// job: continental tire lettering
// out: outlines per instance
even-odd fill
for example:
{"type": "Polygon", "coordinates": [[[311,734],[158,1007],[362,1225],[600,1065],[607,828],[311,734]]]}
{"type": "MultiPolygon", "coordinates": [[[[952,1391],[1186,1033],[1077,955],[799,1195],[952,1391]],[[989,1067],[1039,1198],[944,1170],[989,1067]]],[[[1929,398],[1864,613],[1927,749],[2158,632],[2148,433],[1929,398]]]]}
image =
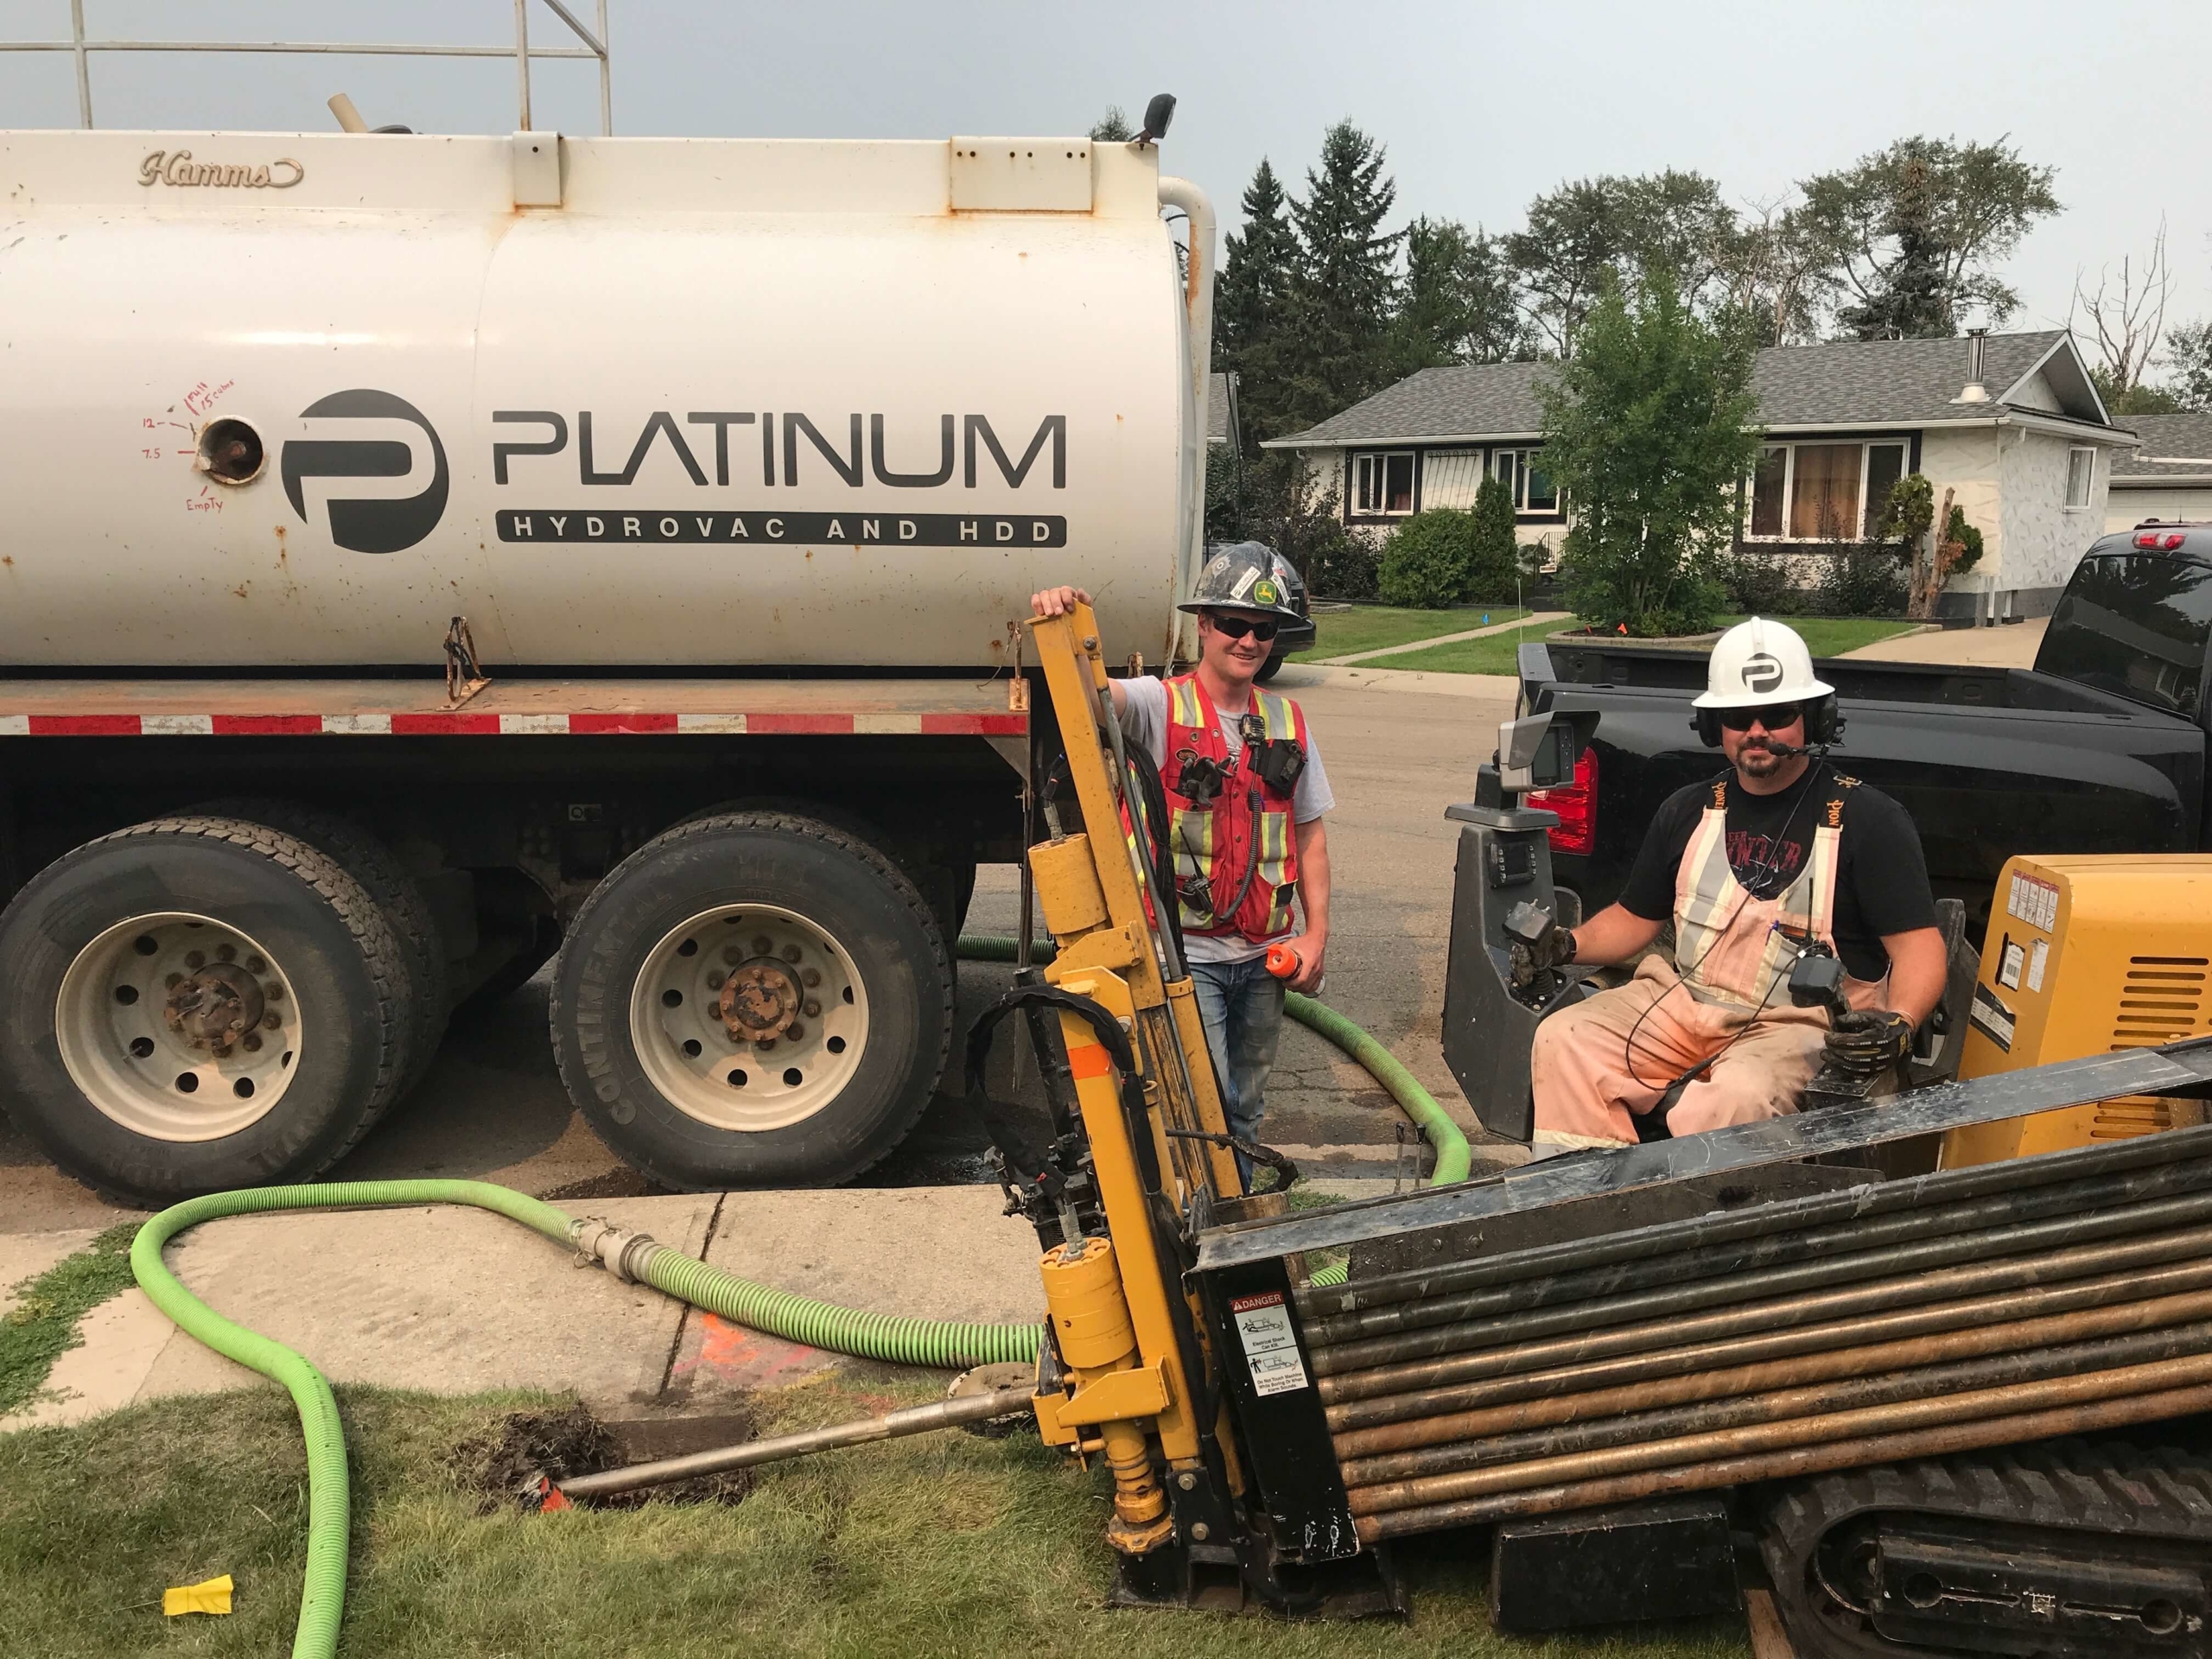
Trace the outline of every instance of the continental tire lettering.
{"type": "Polygon", "coordinates": [[[504,543],[569,543],[624,541],[678,544],[759,541],[782,542],[807,545],[948,547],[987,545],[1057,550],[1068,544],[1067,518],[1060,515],[1003,514],[855,514],[850,512],[773,513],[655,510],[633,515],[602,516],[569,509],[502,509],[494,515],[498,537],[504,543]]]}

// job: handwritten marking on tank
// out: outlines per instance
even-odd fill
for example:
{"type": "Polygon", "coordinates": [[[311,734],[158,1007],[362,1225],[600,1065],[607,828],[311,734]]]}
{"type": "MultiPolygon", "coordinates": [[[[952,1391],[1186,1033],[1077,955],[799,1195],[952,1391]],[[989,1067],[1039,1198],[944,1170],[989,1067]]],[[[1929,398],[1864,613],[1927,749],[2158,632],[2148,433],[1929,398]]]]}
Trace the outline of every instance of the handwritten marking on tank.
{"type": "Polygon", "coordinates": [[[138,181],[142,186],[201,187],[249,188],[289,188],[302,182],[305,170],[297,160],[282,157],[265,163],[197,162],[189,149],[173,151],[157,150],[149,153],[140,165],[138,181]]]}
{"type": "Polygon", "coordinates": [[[494,518],[502,543],[752,543],[934,547],[983,546],[1058,548],[1067,546],[1067,520],[1061,515],[856,514],[849,510],[842,513],[696,512],[588,512],[579,509],[534,510],[500,509],[494,518]]]}
{"type": "Polygon", "coordinates": [[[185,396],[183,400],[188,410],[196,415],[203,413],[226,392],[235,387],[234,378],[211,387],[206,380],[201,382],[185,396]]]}

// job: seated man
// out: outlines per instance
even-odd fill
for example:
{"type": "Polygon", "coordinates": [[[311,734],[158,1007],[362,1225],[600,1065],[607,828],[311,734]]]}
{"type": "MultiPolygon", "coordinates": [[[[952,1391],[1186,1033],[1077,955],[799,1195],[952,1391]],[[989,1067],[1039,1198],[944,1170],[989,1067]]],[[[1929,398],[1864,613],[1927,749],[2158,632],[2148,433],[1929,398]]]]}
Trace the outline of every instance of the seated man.
{"type": "Polygon", "coordinates": [[[1557,929],[1531,951],[1533,966],[1619,963],[1651,944],[1671,916],[1675,935],[1673,954],[1646,956],[1629,983],[1570,1006],[1538,1026],[1531,1061],[1535,1154],[1635,1143],[1637,1123],[1681,1077],[1700,1067],[1665,1119],[1675,1135],[1790,1113],[1827,1052],[1844,1069],[1868,1077],[1900,1059],[1944,989],[1947,959],[1916,831],[1900,806],[1810,753],[1836,726],[1833,689],[1815,677],[1808,648],[1792,629],[1755,617],[1725,633],[1712,653],[1707,690],[1695,700],[1702,737],[1723,749],[1732,770],[1670,796],[1649,829],[1619,900],[1572,931],[1557,929]],[[1792,1006],[1786,982],[1807,942],[1816,941],[1841,957],[1852,1013],[1831,1025],[1826,1011],[1792,1006]]]}

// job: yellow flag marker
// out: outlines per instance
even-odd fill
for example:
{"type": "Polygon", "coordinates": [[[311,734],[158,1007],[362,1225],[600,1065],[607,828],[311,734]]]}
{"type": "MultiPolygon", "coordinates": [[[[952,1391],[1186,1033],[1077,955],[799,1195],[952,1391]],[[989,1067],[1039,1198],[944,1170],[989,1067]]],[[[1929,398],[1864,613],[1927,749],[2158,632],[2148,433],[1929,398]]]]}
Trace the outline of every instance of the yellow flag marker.
{"type": "Polygon", "coordinates": [[[231,1614],[233,1584],[231,1575],[224,1574],[192,1586],[165,1589],[162,1608],[166,1616],[178,1616],[189,1613],[226,1615],[231,1614]]]}

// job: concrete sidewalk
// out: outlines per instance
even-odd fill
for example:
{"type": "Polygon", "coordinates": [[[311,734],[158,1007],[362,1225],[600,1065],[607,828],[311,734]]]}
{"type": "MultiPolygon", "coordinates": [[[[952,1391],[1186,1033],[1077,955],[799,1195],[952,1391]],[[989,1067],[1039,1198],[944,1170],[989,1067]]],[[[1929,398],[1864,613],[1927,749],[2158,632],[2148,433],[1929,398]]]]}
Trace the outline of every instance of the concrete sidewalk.
{"type": "MultiPolygon", "coordinates": [[[[332,1381],[458,1392],[509,1387],[574,1390],[603,1416],[646,1415],[700,1391],[731,1393],[848,1363],[837,1356],[741,1330],[641,1285],[626,1285],[529,1230],[486,1211],[441,1206],[236,1217],[204,1224],[170,1246],[168,1264],[192,1293],[228,1318],[304,1354],[332,1381]]],[[[1043,1314],[1033,1231],[1003,1215],[997,1188],[965,1187],[710,1194],[588,1201],[563,1207],[649,1232],[662,1243],[777,1287],[874,1313],[984,1322],[1031,1322],[1043,1314]]],[[[175,1328],[136,1287],[94,1309],[80,1324],[83,1344],[58,1360],[42,1397],[0,1423],[0,1430],[63,1423],[162,1396],[270,1384],[175,1328]]],[[[47,1267],[85,1238],[50,1233],[0,1239],[0,1262],[14,1279],[47,1267]]]]}
{"type": "MultiPolygon", "coordinates": [[[[750,1391],[856,1362],[738,1326],[640,1285],[625,1284],[524,1227],[490,1213],[455,1205],[241,1217],[204,1224],[172,1244],[167,1260],[181,1281],[212,1309],[306,1356],[329,1380],[454,1393],[512,1388],[572,1390],[606,1419],[701,1413],[750,1391]]],[[[799,1295],[868,1313],[964,1322],[1028,1324],[1043,1318],[1035,1234],[1025,1221],[1005,1217],[999,1188],[963,1186],[715,1193],[569,1203],[568,1214],[601,1216],[729,1272],[799,1295]]],[[[92,1311],[80,1324],[82,1345],[60,1356],[41,1397],[0,1423],[0,1431],[80,1421],[97,1414],[167,1396],[271,1384],[175,1328],[135,1286],[92,1311]]],[[[92,1232],[0,1236],[0,1291],[86,1244],[92,1232]]],[[[1388,1179],[1318,1181],[1316,1189],[1346,1198],[1390,1191],[1388,1179]]],[[[1310,1155],[1364,1149],[1300,1148],[1310,1155]]]]}
{"type": "Polygon", "coordinates": [[[1502,622],[1389,646],[1320,659],[1309,659],[1312,665],[1328,667],[1348,666],[1441,645],[1492,636],[1538,625],[1562,622],[1569,618],[1570,612],[1535,612],[1502,622]]]}

